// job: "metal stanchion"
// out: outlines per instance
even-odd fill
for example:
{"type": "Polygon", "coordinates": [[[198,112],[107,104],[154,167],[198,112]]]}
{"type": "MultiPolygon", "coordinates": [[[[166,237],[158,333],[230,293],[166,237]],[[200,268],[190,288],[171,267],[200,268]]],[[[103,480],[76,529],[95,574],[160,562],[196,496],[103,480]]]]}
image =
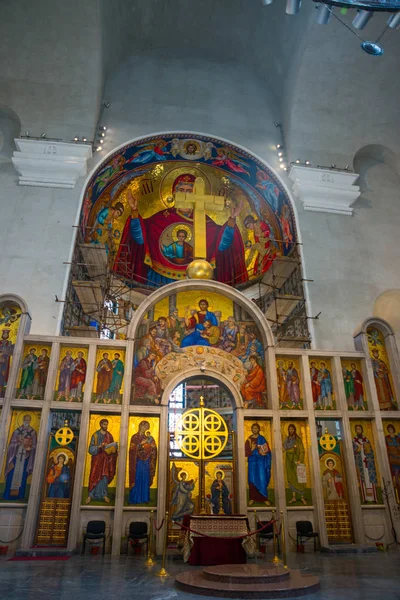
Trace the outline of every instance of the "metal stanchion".
{"type": "Polygon", "coordinates": [[[286,533],[285,529],[283,511],[280,511],[281,519],[281,538],[282,552],[283,566],[286,570],[288,568],[287,565],[286,544],[286,533]]]}
{"type": "MultiPolygon", "coordinates": [[[[254,509],[254,531],[258,531],[257,525],[258,525],[257,511],[258,510],[254,509]]],[[[258,533],[255,534],[256,538],[256,549],[259,553],[260,549],[260,540],[258,534],[258,533]]]]}
{"type": "Polygon", "coordinates": [[[146,564],[147,566],[151,566],[155,565],[155,561],[153,559],[153,552],[152,548],[153,544],[153,528],[154,510],[151,510],[150,513],[149,535],[148,540],[148,548],[146,564]]]}
{"type": "MultiPolygon", "coordinates": [[[[276,524],[274,521],[273,526],[273,551],[274,555],[272,563],[278,564],[281,562],[277,553],[277,537],[276,528],[276,524]]],[[[272,510],[272,520],[275,521],[275,510],[272,510]]]]}
{"type": "Polygon", "coordinates": [[[160,571],[156,574],[161,577],[165,577],[169,576],[169,575],[165,568],[168,539],[168,531],[169,515],[168,510],[165,514],[164,525],[165,530],[164,531],[164,542],[163,547],[162,566],[160,570],[160,571]]]}

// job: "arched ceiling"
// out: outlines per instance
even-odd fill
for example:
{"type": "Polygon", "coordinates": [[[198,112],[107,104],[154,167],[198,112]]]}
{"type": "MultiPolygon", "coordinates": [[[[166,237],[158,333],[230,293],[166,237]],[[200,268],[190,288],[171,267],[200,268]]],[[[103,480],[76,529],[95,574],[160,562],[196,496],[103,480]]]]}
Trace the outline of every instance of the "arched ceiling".
{"type": "MultiPolygon", "coordinates": [[[[33,135],[45,131],[50,135],[68,140],[76,134],[91,136],[97,120],[104,83],[124,57],[145,55],[164,59],[177,57],[219,63],[240,64],[253,72],[260,86],[280,113],[286,136],[289,159],[310,158],[315,164],[350,163],[357,150],[367,144],[384,144],[397,153],[400,149],[397,110],[400,83],[397,76],[400,51],[400,33],[389,29],[384,38],[385,55],[379,58],[370,57],[361,51],[358,39],[335,20],[325,27],[314,24],[315,3],[310,0],[303,0],[303,7],[297,16],[285,15],[285,0],[275,0],[270,6],[263,6],[261,0],[106,0],[72,0],[68,2],[43,0],[39,3],[6,0],[2,5],[2,18],[0,24],[0,102],[15,111],[21,120],[23,130],[30,129],[33,135]]],[[[361,34],[372,40],[382,31],[386,15],[376,15],[361,34]]]]}

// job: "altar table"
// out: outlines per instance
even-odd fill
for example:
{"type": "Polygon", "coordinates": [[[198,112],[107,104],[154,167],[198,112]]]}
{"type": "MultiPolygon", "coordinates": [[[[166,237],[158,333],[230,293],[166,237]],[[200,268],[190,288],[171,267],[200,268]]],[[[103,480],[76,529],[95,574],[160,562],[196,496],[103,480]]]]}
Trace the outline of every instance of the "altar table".
{"type": "Polygon", "coordinates": [[[253,556],[256,551],[256,544],[254,535],[240,539],[234,539],[240,536],[247,535],[250,531],[247,517],[242,515],[225,516],[219,515],[186,515],[183,521],[184,526],[188,527],[193,531],[186,531],[183,549],[183,555],[184,561],[191,565],[245,564],[247,556],[253,556]],[[209,537],[204,537],[198,534],[204,534],[209,537]]]}

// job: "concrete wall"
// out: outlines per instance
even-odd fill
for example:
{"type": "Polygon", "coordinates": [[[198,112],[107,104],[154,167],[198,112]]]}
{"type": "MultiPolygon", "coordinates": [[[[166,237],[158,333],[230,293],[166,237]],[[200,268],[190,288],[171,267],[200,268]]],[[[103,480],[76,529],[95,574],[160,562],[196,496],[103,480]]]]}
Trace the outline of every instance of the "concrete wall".
{"type": "Polygon", "coordinates": [[[129,57],[110,77],[106,86],[104,98],[111,102],[111,107],[104,112],[104,121],[108,129],[105,151],[136,137],[159,131],[197,131],[227,138],[270,160],[273,166],[278,164],[274,144],[281,139],[273,121],[279,120],[279,114],[271,108],[268,89],[248,69],[237,64],[213,63],[203,60],[170,59],[161,57],[155,58],[143,55],[129,57]]]}
{"type": "Polygon", "coordinates": [[[0,102],[11,108],[20,118],[23,132],[29,129],[30,135],[38,136],[45,131],[49,137],[54,137],[69,141],[77,134],[92,139],[101,96],[102,70],[100,20],[98,0],[72,0],[67,3],[57,0],[41,0],[37,2],[19,1],[2,3],[0,25],[0,102]]]}

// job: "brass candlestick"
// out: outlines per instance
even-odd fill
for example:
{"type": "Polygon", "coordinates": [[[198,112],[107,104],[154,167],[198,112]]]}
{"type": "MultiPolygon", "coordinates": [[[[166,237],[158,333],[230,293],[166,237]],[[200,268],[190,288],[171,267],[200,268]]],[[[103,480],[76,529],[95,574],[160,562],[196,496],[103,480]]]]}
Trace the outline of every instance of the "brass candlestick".
{"type": "Polygon", "coordinates": [[[286,536],[284,520],[283,511],[280,511],[281,519],[281,538],[283,566],[286,570],[288,568],[287,564],[286,543],[286,536]]]}
{"type": "Polygon", "coordinates": [[[155,563],[153,559],[153,553],[152,549],[153,541],[153,528],[154,510],[151,510],[150,513],[149,533],[148,544],[148,550],[146,564],[148,566],[153,566],[155,563]]]}
{"type": "MultiPolygon", "coordinates": [[[[273,559],[273,563],[278,564],[281,562],[277,553],[277,537],[276,528],[276,524],[274,521],[273,526],[273,551],[274,555],[273,559]]],[[[272,520],[275,521],[275,519],[276,513],[274,508],[272,511],[272,520]]]]}

